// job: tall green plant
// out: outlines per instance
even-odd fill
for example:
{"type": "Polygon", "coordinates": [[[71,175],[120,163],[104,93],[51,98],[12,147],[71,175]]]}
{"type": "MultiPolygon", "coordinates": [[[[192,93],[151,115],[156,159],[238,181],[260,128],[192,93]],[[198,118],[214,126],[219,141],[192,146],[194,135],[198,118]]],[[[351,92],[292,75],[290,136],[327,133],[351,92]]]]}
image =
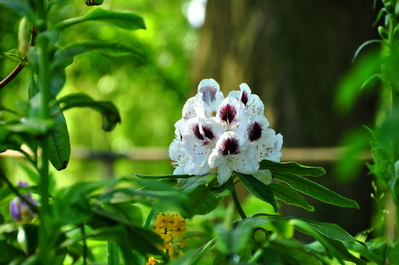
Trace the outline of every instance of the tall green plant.
{"type": "Polygon", "coordinates": [[[399,171],[399,77],[399,27],[398,4],[397,0],[382,0],[383,7],[379,10],[377,18],[373,25],[380,23],[378,30],[381,39],[370,40],[361,45],[355,53],[354,59],[356,63],[351,71],[345,77],[340,85],[337,98],[337,102],[342,109],[346,110],[351,107],[362,91],[375,87],[379,87],[381,98],[376,123],[374,128],[367,128],[370,136],[362,138],[365,141],[369,141],[371,147],[373,163],[368,165],[370,170],[378,180],[377,183],[383,183],[377,187],[383,191],[385,186],[392,196],[395,207],[396,217],[396,235],[386,235],[388,240],[389,246],[387,254],[389,261],[393,264],[399,264],[398,246],[399,230],[399,191],[398,187],[399,171]],[[365,46],[375,47],[363,55],[365,46]]]}

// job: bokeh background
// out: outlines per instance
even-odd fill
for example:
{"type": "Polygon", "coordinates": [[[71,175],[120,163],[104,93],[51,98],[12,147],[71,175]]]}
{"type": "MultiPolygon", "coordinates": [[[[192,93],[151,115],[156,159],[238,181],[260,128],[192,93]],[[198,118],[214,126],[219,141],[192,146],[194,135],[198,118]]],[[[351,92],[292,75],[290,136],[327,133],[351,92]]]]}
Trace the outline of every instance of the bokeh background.
{"type": "MultiPolygon", "coordinates": [[[[181,116],[181,109],[186,99],[194,95],[200,80],[206,78],[216,78],[225,94],[245,82],[263,99],[266,109],[265,113],[273,128],[284,136],[284,147],[312,148],[337,147],[346,133],[365,124],[371,125],[376,116],[377,94],[365,94],[350,112],[342,115],[334,102],[337,86],[344,75],[350,68],[354,52],[365,41],[379,37],[373,24],[379,7],[373,9],[373,1],[355,0],[298,1],[284,0],[277,1],[267,0],[137,0],[133,1],[105,0],[101,8],[136,13],[144,18],[147,29],[130,32],[103,24],[88,22],[73,26],[65,31],[59,43],[60,46],[91,39],[114,40],[134,46],[141,51],[143,57],[128,56],[114,57],[94,52],[77,57],[72,65],[67,68],[67,83],[60,96],[76,92],[83,92],[98,100],[111,100],[121,112],[122,122],[113,132],[106,133],[101,130],[101,116],[89,109],[72,109],[65,112],[72,145],[72,157],[67,170],[53,173],[58,188],[76,181],[99,179],[136,173],[145,174],[166,174],[173,170],[167,157],[167,148],[174,137],[174,124],[181,116]]],[[[369,228],[375,209],[370,197],[372,179],[365,168],[347,180],[337,175],[334,167],[336,159],[326,160],[301,156],[299,163],[325,167],[328,173],[317,181],[333,190],[359,202],[361,209],[341,209],[309,200],[316,208],[316,213],[309,213],[293,207],[283,207],[284,214],[337,223],[354,234],[369,228]]],[[[17,36],[19,17],[0,6],[0,52],[13,51],[18,45],[17,36]]],[[[0,91],[0,100],[3,107],[14,108],[20,101],[27,100],[28,70],[24,69],[18,77],[0,91]]],[[[67,18],[84,15],[93,7],[87,7],[83,1],[63,1],[51,15],[54,23],[67,18]]],[[[19,165],[26,163],[18,157],[1,156],[1,166],[14,181],[28,178],[26,172],[19,165]]],[[[4,78],[18,63],[8,56],[0,58],[0,78],[4,78]]]]}

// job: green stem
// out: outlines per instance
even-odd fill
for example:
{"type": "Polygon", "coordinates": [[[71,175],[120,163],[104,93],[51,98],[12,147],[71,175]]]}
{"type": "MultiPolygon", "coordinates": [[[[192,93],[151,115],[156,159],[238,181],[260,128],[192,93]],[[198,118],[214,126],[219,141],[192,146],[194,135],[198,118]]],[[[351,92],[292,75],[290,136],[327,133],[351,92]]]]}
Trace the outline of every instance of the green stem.
{"type": "Polygon", "coordinates": [[[83,265],[86,265],[87,263],[87,252],[86,235],[84,225],[85,224],[81,224],[81,228],[80,226],[82,236],[83,246],[82,257],[83,255],[83,265]]]}
{"type": "MultiPolygon", "coordinates": [[[[47,264],[49,261],[48,257],[51,250],[48,239],[49,233],[53,233],[56,231],[50,231],[49,226],[51,223],[49,200],[48,192],[49,188],[49,161],[48,138],[49,137],[45,136],[40,140],[40,144],[42,151],[41,162],[39,172],[40,172],[39,193],[41,197],[41,206],[39,218],[41,224],[39,227],[39,241],[40,259],[43,264],[47,264]]],[[[39,51],[39,78],[41,102],[40,111],[40,119],[48,119],[50,115],[49,105],[50,97],[50,82],[49,65],[48,42],[46,38],[41,38],[41,41],[37,43],[39,51]]]]}
{"type": "Polygon", "coordinates": [[[246,214],[244,212],[241,206],[238,198],[237,195],[235,188],[234,188],[231,194],[237,210],[240,216],[243,220],[247,218],[246,214]]]}
{"type": "Polygon", "coordinates": [[[119,249],[117,245],[113,243],[108,241],[108,264],[111,265],[119,265],[119,249]]]}

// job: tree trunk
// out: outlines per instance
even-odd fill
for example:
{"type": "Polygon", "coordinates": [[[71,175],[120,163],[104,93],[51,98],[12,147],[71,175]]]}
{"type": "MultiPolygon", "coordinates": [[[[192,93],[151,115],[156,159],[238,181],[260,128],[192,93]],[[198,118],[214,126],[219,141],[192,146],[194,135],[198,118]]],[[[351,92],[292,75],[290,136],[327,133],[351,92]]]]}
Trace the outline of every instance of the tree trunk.
{"type": "MultiPolygon", "coordinates": [[[[353,55],[356,50],[363,42],[378,37],[376,28],[371,27],[377,13],[373,10],[372,1],[355,0],[301,1],[283,0],[279,1],[265,0],[208,0],[205,21],[200,33],[200,37],[193,65],[192,72],[195,83],[204,78],[214,78],[219,82],[225,94],[231,90],[237,90],[239,85],[244,82],[250,86],[253,92],[259,95],[265,104],[265,115],[271,123],[271,127],[284,136],[284,147],[305,147],[334,146],[348,129],[371,123],[374,117],[376,102],[375,96],[362,97],[351,113],[345,116],[339,115],[333,107],[336,86],[343,74],[350,68],[353,55]]],[[[313,214],[311,219],[336,222],[355,233],[368,228],[371,213],[370,208],[370,180],[358,179],[350,186],[341,184],[328,174],[320,180],[329,188],[358,201],[362,210],[343,210],[315,203],[317,215],[313,214]],[[362,221],[358,218],[356,223],[349,220],[358,215],[363,215],[362,221]]],[[[285,207],[285,212],[291,215],[302,215],[309,218],[303,211],[285,207]]],[[[322,165],[329,170],[332,165],[322,165]]]]}

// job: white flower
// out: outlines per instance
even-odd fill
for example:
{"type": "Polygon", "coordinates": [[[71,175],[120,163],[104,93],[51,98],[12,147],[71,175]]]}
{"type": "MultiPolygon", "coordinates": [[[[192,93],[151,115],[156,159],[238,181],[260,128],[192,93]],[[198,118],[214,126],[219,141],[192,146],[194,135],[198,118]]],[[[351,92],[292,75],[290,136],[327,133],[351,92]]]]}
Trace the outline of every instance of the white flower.
{"type": "Polygon", "coordinates": [[[242,83],[239,87],[240,87],[240,91],[231,91],[228,96],[229,97],[233,97],[240,101],[245,105],[247,109],[250,114],[264,115],[264,105],[262,101],[260,99],[258,95],[254,94],[251,93],[251,89],[249,87],[246,83],[242,83]]]}
{"type": "Polygon", "coordinates": [[[215,116],[220,104],[224,98],[223,94],[220,90],[219,84],[213,79],[205,79],[200,82],[198,88],[198,92],[195,97],[194,104],[194,108],[197,116],[205,118],[210,118],[215,116]]]}
{"type": "Polygon", "coordinates": [[[193,158],[193,162],[189,168],[190,173],[196,175],[206,174],[211,168],[208,162],[208,158],[211,152],[214,148],[218,137],[223,131],[223,127],[219,124],[196,117],[189,120],[184,124],[184,128],[182,130],[182,144],[184,147],[186,152],[189,156],[193,158]]]}
{"type": "Polygon", "coordinates": [[[282,138],[281,134],[276,135],[275,130],[268,128],[269,123],[265,117],[260,115],[255,115],[257,116],[253,116],[248,126],[247,133],[248,140],[254,147],[256,154],[256,158],[259,162],[266,159],[278,162],[282,154],[281,154],[280,150],[282,146],[282,138]]]}
{"type": "Polygon", "coordinates": [[[203,79],[199,85],[197,94],[187,100],[183,108],[181,119],[175,123],[175,140],[170,144],[169,152],[174,168],[174,174],[203,175],[214,169],[218,169],[218,181],[220,185],[226,183],[234,171],[255,176],[267,185],[271,180],[271,173],[267,170],[259,170],[259,162],[265,159],[279,161],[281,156],[282,138],[281,134],[276,134],[274,130],[270,129],[268,120],[263,115],[265,106],[257,95],[252,94],[248,85],[244,83],[240,85],[240,91],[231,91],[228,97],[224,98],[218,83],[212,79],[203,79]]]}
{"type": "Polygon", "coordinates": [[[228,131],[221,135],[221,136],[218,140],[215,147],[209,157],[209,164],[211,168],[218,168],[218,181],[220,185],[221,185],[228,181],[233,171],[236,171],[245,174],[250,174],[255,175],[259,167],[259,163],[255,160],[255,152],[251,144],[242,137],[240,137],[234,131],[228,131]]]}

